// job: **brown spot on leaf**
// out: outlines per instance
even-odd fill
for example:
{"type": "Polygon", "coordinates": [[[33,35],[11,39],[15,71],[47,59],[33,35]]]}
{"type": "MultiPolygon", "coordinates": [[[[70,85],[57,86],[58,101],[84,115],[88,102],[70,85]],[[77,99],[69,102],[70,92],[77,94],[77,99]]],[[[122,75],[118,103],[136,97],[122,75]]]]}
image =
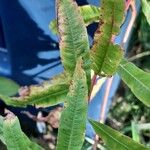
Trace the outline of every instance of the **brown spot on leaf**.
{"type": "Polygon", "coordinates": [[[22,87],[21,87],[18,92],[20,93],[18,94],[22,97],[25,97],[30,95],[30,88],[26,86],[22,87]]]}

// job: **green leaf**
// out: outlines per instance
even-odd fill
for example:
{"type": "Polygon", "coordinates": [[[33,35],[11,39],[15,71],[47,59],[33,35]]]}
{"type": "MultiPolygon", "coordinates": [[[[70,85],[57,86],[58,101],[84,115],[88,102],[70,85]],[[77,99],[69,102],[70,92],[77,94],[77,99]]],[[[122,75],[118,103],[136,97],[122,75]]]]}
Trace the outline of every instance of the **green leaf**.
{"type": "Polygon", "coordinates": [[[137,98],[146,105],[150,107],[150,73],[145,72],[137,67],[132,63],[128,62],[127,60],[123,59],[120,64],[117,73],[118,71],[118,73],[121,77],[122,79],[128,86],[137,98]]]}
{"type": "Polygon", "coordinates": [[[87,104],[88,94],[88,89],[86,81],[86,77],[85,73],[81,67],[81,61],[79,61],[79,63],[77,65],[74,76],[73,75],[73,80],[70,86],[69,91],[66,98],[67,100],[67,104],[66,102],[65,108],[61,116],[60,125],[59,129],[58,136],[57,150],[81,150],[82,144],[83,146],[85,128],[86,126],[87,104]]]}
{"type": "Polygon", "coordinates": [[[125,1],[123,0],[103,0],[101,3],[100,15],[100,19],[99,26],[95,34],[94,40],[94,44],[91,51],[91,54],[92,68],[96,74],[104,76],[111,76],[115,73],[120,62],[123,56],[123,50],[117,45],[113,45],[112,40],[113,37],[119,34],[120,30],[120,26],[122,25],[124,19],[124,15],[125,1]]]}
{"type": "Polygon", "coordinates": [[[31,142],[27,136],[22,132],[19,122],[18,118],[12,114],[8,114],[5,119],[3,123],[3,133],[6,144],[8,150],[42,150],[44,149],[40,147],[40,146],[35,143],[31,142]]]}
{"type": "MultiPolygon", "coordinates": [[[[92,23],[94,22],[98,22],[99,20],[99,14],[100,8],[97,7],[92,5],[83,5],[85,6],[80,6],[79,9],[82,16],[84,20],[85,25],[87,26],[92,23]]],[[[49,27],[52,31],[54,34],[58,34],[57,22],[58,21],[54,20],[50,22],[49,27]]]]}
{"type": "Polygon", "coordinates": [[[85,25],[87,26],[92,23],[95,22],[99,22],[100,12],[100,8],[92,5],[86,5],[79,7],[80,11],[80,12],[84,20],[85,25]]]}
{"type": "Polygon", "coordinates": [[[105,125],[92,120],[90,120],[90,122],[95,131],[104,141],[108,149],[113,150],[149,150],[149,148],[147,148],[140,144],[134,141],[130,138],[109,127],[105,125]]]}
{"type": "Polygon", "coordinates": [[[142,0],[142,10],[147,20],[147,21],[149,24],[150,26],[150,2],[149,2],[146,0],[142,0]]]}
{"type": "Polygon", "coordinates": [[[57,25],[58,27],[57,20],[55,19],[51,21],[49,25],[49,29],[51,30],[53,34],[58,34],[58,30],[57,25]]]}
{"type": "Polygon", "coordinates": [[[133,140],[139,143],[140,141],[140,135],[138,127],[138,123],[137,125],[133,120],[131,124],[132,138],[133,140]]]}
{"type": "Polygon", "coordinates": [[[19,107],[23,107],[27,105],[35,105],[39,107],[45,107],[55,105],[57,104],[65,101],[67,93],[69,89],[69,79],[66,74],[61,74],[51,80],[43,83],[42,85],[36,86],[30,86],[28,89],[29,92],[27,96],[13,97],[12,98],[5,96],[1,94],[0,93],[0,98],[8,105],[18,106],[19,107]]]}
{"type": "Polygon", "coordinates": [[[87,32],[84,22],[77,5],[75,1],[73,0],[57,0],[57,12],[58,26],[60,37],[60,51],[62,62],[66,72],[70,74],[70,76],[72,76],[74,72],[78,58],[81,57],[83,57],[83,67],[86,73],[88,85],[89,85],[90,88],[91,74],[90,66],[89,51],[89,44],[87,32]]]}
{"type": "Polygon", "coordinates": [[[12,96],[16,94],[17,94],[19,87],[19,85],[12,80],[8,78],[2,77],[0,77],[0,93],[7,96],[12,96]]]}
{"type": "Polygon", "coordinates": [[[5,145],[5,140],[3,134],[3,118],[4,117],[0,116],[0,137],[1,143],[2,141],[5,145]]]}

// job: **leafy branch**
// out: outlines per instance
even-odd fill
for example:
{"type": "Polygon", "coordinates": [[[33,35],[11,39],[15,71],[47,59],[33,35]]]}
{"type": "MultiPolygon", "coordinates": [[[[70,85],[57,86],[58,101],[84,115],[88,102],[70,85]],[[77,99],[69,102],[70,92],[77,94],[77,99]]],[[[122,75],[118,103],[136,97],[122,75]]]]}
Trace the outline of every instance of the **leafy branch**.
{"type": "MultiPolygon", "coordinates": [[[[64,102],[64,110],[62,114],[60,123],[57,146],[57,150],[80,150],[83,143],[86,124],[87,108],[88,104],[86,104],[92,88],[91,85],[91,69],[95,71],[95,75],[111,77],[113,75],[117,72],[123,80],[129,87],[135,95],[137,97],[145,104],[150,107],[150,103],[149,99],[150,95],[150,74],[145,72],[138,68],[133,64],[128,62],[123,56],[124,52],[120,46],[113,43],[114,38],[120,33],[120,28],[124,20],[125,11],[125,5],[124,0],[103,0],[101,3],[101,9],[93,6],[88,6],[78,7],[76,2],[73,0],[56,0],[57,14],[57,22],[55,21],[50,24],[53,30],[59,34],[59,41],[61,60],[64,67],[64,73],[38,86],[31,86],[27,88],[27,92],[19,97],[10,97],[0,94],[0,98],[7,104],[9,105],[25,107],[27,105],[35,105],[39,107],[44,107],[64,102]],[[99,19],[99,25],[94,38],[94,42],[90,51],[88,36],[86,26],[93,22],[97,22],[99,19]]],[[[17,118],[9,115],[6,119],[0,118],[0,139],[7,145],[8,149],[19,144],[19,149],[30,148],[37,150],[38,149],[43,149],[30,141],[22,132],[17,118]]],[[[138,149],[148,149],[137,143],[110,128],[103,124],[90,120],[91,123],[97,134],[102,137],[108,147],[113,150],[120,149],[125,150],[138,149]]]]}

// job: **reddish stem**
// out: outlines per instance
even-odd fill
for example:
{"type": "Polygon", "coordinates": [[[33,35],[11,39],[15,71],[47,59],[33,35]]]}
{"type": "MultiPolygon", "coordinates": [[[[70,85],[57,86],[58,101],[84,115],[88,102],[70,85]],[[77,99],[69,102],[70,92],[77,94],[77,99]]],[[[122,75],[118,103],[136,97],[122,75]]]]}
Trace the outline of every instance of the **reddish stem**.
{"type": "MultiPolygon", "coordinates": [[[[107,83],[105,91],[104,97],[102,101],[102,104],[100,114],[100,119],[99,119],[101,123],[104,123],[105,117],[105,111],[108,103],[108,99],[110,91],[112,85],[113,77],[112,77],[108,79],[107,78],[107,83]]],[[[95,135],[94,143],[93,148],[93,150],[96,150],[99,138],[98,135],[95,135]]]]}
{"type": "Polygon", "coordinates": [[[91,89],[91,90],[89,94],[88,103],[91,101],[91,96],[93,89],[93,88],[96,83],[97,75],[95,73],[92,78],[91,89]]]}
{"type": "Polygon", "coordinates": [[[126,10],[128,10],[132,0],[127,0],[126,3],[126,10]]]}

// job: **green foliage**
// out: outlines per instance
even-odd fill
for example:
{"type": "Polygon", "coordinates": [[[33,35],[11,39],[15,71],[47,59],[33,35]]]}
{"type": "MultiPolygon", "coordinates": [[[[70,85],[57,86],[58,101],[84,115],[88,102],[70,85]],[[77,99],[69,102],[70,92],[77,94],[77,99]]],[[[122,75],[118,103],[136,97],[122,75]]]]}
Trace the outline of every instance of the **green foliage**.
{"type": "Polygon", "coordinates": [[[101,3],[100,15],[100,19],[99,26],[95,34],[94,40],[94,44],[92,48],[91,56],[92,64],[92,68],[95,72],[96,74],[104,76],[110,76],[114,74],[123,56],[123,50],[118,45],[114,45],[111,40],[112,40],[112,38],[120,32],[120,26],[121,26],[124,19],[124,10],[125,6],[124,0],[103,0],[101,3]]]}
{"type": "Polygon", "coordinates": [[[69,89],[69,93],[67,95],[67,103],[65,104],[65,108],[63,112],[61,117],[59,131],[58,135],[58,139],[57,150],[81,150],[82,144],[83,146],[85,128],[86,124],[87,107],[88,89],[86,81],[86,76],[84,71],[81,66],[82,61],[80,59],[76,67],[76,69],[74,74],[72,83],[71,84],[69,89]]]}
{"type": "Polygon", "coordinates": [[[12,96],[16,94],[17,94],[19,87],[19,85],[12,80],[4,77],[0,77],[0,93],[7,96],[12,96]]]}
{"type": "Polygon", "coordinates": [[[137,126],[136,122],[132,121],[131,125],[132,135],[132,139],[137,142],[139,143],[140,142],[140,138],[139,134],[138,125],[137,126]]]}
{"type": "Polygon", "coordinates": [[[147,0],[142,0],[142,10],[147,20],[147,21],[149,24],[150,26],[150,2],[147,0]]]}
{"type": "Polygon", "coordinates": [[[13,97],[11,98],[7,96],[0,94],[0,98],[8,105],[23,107],[29,105],[35,105],[39,107],[45,107],[55,105],[57,104],[65,101],[65,98],[69,88],[69,79],[66,74],[61,74],[59,75],[48,82],[48,81],[43,83],[42,85],[36,86],[30,86],[28,89],[28,91],[27,96],[13,97]]]}
{"type": "Polygon", "coordinates": [[[21,131],[21,129],[18,118],[11,113],[9,114],[5,117],[5,119],[1,117],[0,118],[0,131],[2,130],[2,132],[0,132],[0,136],[1,138],[2,136],[2,139],[0,138],[6,145],[8,150],[43,150],[43,148],[42,148],[38,145],[30,141],[26,135],[21,131]]]}
{"type": "Polygon", "coordinates": [[[2,141],[5,145],[5,140],[3,136],[3,118],[4,117],[0,116],[0,137],[1,143],[2,141]]]}
{"type": "MultiPolygon", "coordinates": [[[[92,5],[83,5],[85,6],[80,6],[79,9],[82,16],[84,20],[85,25],[88,26],[90,24],[94,22],[98,22],[99,20],[99,15],[100,17],[99,12],[100,8],[97,7],[92,5]]],[[[58,34],[58,30],[57,25],[58,27],[57,23],[57,20],[54,20],[50,22],[49,27],[54,34],[58,34]]]]}
{"type": "Polygon", "coordinates": [[[51,21],[49,25],[49,29],[51,30],[53,34],[58,34],[58,30],[57,26],[58,28],[57,20],[52,20],[54,21],[51,21]]]}
{"type": "MultiPolygon", "coordinates": [[[[141,21],[140,28],[140,32],[139,37],[142,47],[143,50],[148,50],[149,52],[150,48],[150,41],[149,43],[150,35],[150,26],[147,21],[145,16],[144,15],[143,13],[141,16],[141,18],[140,23],[141,21]]],[[[149,68],[149,63],[145,66],[148,66],[149,68]]],[[[147,58],[147,62],[150,62],[148,60],[147,58]]]]}
{"type": "MultiPolygon", "coordinates": [[[[123,59],[123,51],[119,45],[114,45],[113,40],[115,36],[119,34],[124,17],[125,1],[123,0],[103,0],[101,3],[101,9],[94,6],[85,5],[87,6],[78,7],[74,0],[56,0],[57,8],[58,30],[56,20],[51,23],[50,26],[55,33],[59,32],[60,42],[60,50],[62,62],[66,73],[61,74],[55,78],[38,86],[32,86],[28,87],[24,94],[19,97],[14,97],[10,98],[9,96],[16,93],[15,89],[19,90],[15,83],[8,85],[11,82],[0,78],[0,86],[4,87],[7,84],[9,88],[13,86],[13,92],[10,90],[0,92],[0,98],[3,99],[6,104],[16,106],[20,106],[35,105],[41,107],[53,105],[63,102],[65,102],[64,110],[61,117],[59,131],[58,135],[57,150],[81,150],[83,143],[86,124],[87,104],[88,95],[90,95],[91,69],[93,69],[96,75],[105,76],[111,76],[117,71],[125,83],[129,86],[132,91],[142,102],[148,106],[150,106],[150,75],[123,59]],[[89,48],[90,50],[86,26],[87,25],[100,19],[99,26],[95,34],[94,41],[90,54],[89,48]]],[[[27,137],[21,130],[18,119],[13,114],[9,114],[4,120],[1,116],[0,119],[0,139],[6,144],[8,149],[13,150],[31,150],[29,149],[37,150],[41,150],[42,148],[30,141],[27,137]]],[[[95,130],[102,138],[105,142],[108,148],[112,150],[148,150],[145,147],[105,125],[91,120],[89,120],[95,130]]],[[[147,9],[144,5],[143,10],[148,17],[147,9]]]]}
{"type": "Polygon", "coordinates": [[[90,122],[93,127],[95,131],[104,141],[108,149],[113,150],[119,150],[117,149],[122,150],[149,150],[149,148],[147,148],[140,144],[134,141],[128,137],[109,127],[105,125],[92,120],[90,120],[90,122]]]}
{"type": "Polygon", "coordinates": [[[98,22],[99,21],[100,13],[100,8],[97,7],[92,5],[85,5],[81,7],[78,8],[80,8],[80,12],[84,20],[85,25],[87,26],[92,23],[94,22],[98,22]]]}
{"type": "Polygon", "coordinates": [[[60,44],[59,42],[60,50],[61,50],[60,53],[62,61],[64,67],[66,72],[70,74],[70,76],[72,76],[74,72],[77,61],[79,57],[83,57],[83,67],[86,73],[88,85],[90,86],[91,75],[90,68],[89,49],[88,35],[87,34],[86,28],[84,24],[83,18],[81,17],[80,12],[77,5],[75,1],[65,0],[57,0],[57,12],[58,26],[60,37],[60,44]]]}
{"type": "Polygon", "coordinates": [[[118,71],[118,73],[121,77],[124,82],[128,85],[131,90],[135,95],[138,99],[146,105],[150,107],[150,73],[145,72],[137,67],[133,64],[124,59],[123,59],[120,64],[117,73],[118,71]]]}

